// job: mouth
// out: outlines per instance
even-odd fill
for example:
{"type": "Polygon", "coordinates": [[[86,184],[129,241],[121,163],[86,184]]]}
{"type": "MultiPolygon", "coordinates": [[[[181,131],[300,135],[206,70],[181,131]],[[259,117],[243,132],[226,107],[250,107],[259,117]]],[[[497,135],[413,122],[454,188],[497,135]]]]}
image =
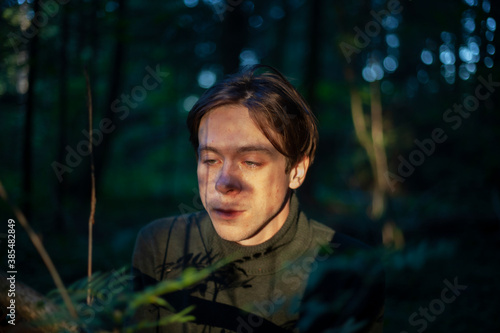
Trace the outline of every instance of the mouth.
{"type": "Polygon", "coordinates": [[[218,208],[214,208],[213,211],[215,214],[217,216],[222,219],[227,220],[235,219],[236,218],[242,214],[243,214],[244,210],[226,209],[218,208]]]}

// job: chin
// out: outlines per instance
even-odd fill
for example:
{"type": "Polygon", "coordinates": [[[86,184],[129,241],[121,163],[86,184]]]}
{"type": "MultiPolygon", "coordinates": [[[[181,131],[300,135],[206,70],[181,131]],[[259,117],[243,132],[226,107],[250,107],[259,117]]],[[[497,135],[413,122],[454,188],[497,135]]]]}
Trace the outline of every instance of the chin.
{"type": "Polygon", "coordinates": [[[234,230],[228,230],[230,229],[234,229],[230,227],[229,228],[224,226],[221,227],[220,225],[217,227],[214,225],[215,230],[219,236],[223,239],[227,241],[234,242],[238,242],[243,241],[248,238],[250,238],[244,233],[238,232],[234,230]]]}
{"type": "Polygon", "coordinates": [[[234,228],[229,227],[221,225],[221,223],[215,222],[213,222],[213,225],[217,234],[223,239],[229,241],[238,241],[239,239],[238,235],[236,234],[235,234],[234,230],[229,230],[234,228]]]}
{"type": "Polygon", "coordinates": [[[218,235],[223,239],[230,242],[239,242],[245,239],[245,237],[238,237],[238,235],[229,234],[221,233],[218,232],[218,235]]]}

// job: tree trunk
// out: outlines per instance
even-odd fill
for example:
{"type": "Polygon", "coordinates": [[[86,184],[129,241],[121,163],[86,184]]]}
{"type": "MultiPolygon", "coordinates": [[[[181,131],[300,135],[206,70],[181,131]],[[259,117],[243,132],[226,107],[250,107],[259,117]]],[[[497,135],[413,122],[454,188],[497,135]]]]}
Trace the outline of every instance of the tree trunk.
{"type": "MultiPolygon", "coordinates": [[[[31,39],[29,47],[29,60],[28,89],[26,95],[25,123],[24,130],[23,161],[23,199],[22,208],[28,220],[32,215],[32,205],[33,177],[32,171],[33,167],[33,129],[34,125],[33,122],[35,103],[35,91],[34,91],[37,79],[37,58],[38,38],[41,27],[36,27],[34,20],[30,23],[38,30],[31,39]]],[[[34,1],[34,18],[40,10],[40,6],[39,1],[34,1]]]]}
{"type": "Polygon", "coordinates": [[[234,73],[238,71],[240,62],[239,56],[241,52],[246,45],[248,40],[247,16],[241,11],[240,6],[236,6],[232,11],[227,11],[221,16],[224,20],[224,24],[221,41],[220,40],[221,50],[221,62],[224,67],[224,74],[226,75],[234,73]]]}
{"type": "Polygon", "coordinates": [[[291,5],[286,1],[283,5],[284,15],[277,24],[275,43],[269,58],[269,63],[274,66],[281,71],[286,72],[287,56],[286,48],[289,43],[288,37],[289,35],[290,21],[291,23],[289,6],[291,5]]]}
{"type": "MultiPolygon", "coordinates": [[[[59,56],[59,129],[58,152],[57,161],[64,161],[65,153],[65,147],[68,141],[67,134],[68,123],[67,119],[68,109],[68,92],[67,88],[68,84],[68,65],[67,46],[69,38],[69,30],[68,5],[61,7],[61,40],[59,56]]],[[[67,188],[67,179],[64,179],[58,183],[56,197],[57,203],[55,226],[57,230],[63,231],[65,227],[64,214],[64,199],[67,188]]]]}
{"type": "MultiPolygon", "coordinates": [[[[123,68],[125,48],[124,37],[126,33],[125,24],[125,12],[126,0],[118,0],[117,17],[117,21],[114,32],[116,41],[114,49],[112,64],[113,64],[110,76],[110,87],[108,93],[108,97],[105,106],[104,118],[110,119],[114,125],[118,128],[119,122],[117,117],[110,107],[114,100],[120,96],[123,79],[123,68]]],[[[96,146],[94,151],[95,175],[95,183],[100,185],[103,170],[107,160],[112,140],[117,130],[116,130],[108,134],[103,134],[103,139],[100,145],[96,146]]],[[[90,168],[85,177],[86,184],[90,184],[90,168]]],[[[90,186],[85,187],[89,189],[86,193],[90,194],[90,186]]]]}
{"type": "Polygon", "coordinates": [[[378,81],[370,83],[371,111],[371,131],[375,169],[373,173],[374,175],[374,184],[371,215],[375,219],[380,219],[385,212],[386,206],[387,184],[385,179],[385,175],[388,171],[387,162],[387,158],[385,149],[384,138],[383,123],[382,106],[380,92],[380,85],[378,81]]]}
{"type": "Polygon", "coordinates": [[[305,87],[306,98],[312,107],[316,106],[317,102],[316,93],[315,93],[320,65],[320,45],[321,23],[321,0],[313,0],[311,3],[310,29],[309,34],[310,47],[308,60],[304,83],[305,87]]]}
{"type": "MultiPolygon", "coordinates": [[[[304,88],[305,98],[317,116],[318,114],[316,89],[320,65],[320,49],[321,15],[321,0],[313,0],[311,3],[309,24],[310,23],[309,37],[310,45],[306,71],[304,75],[304,88]]],[[[315,177],[315,173],[309,173],[310,181],[304,182],[300,190],[301,200],[306,206],[313,207],[314,205],[313,194],[314,190],[312,184],[319,182],[315,177]]]]}
{"type": "MultiPolygon", "coordinates": [[[[349,85],[351,108],[351,114],[356,136],[367,155],[373,179],[372,182],[372,202],[369,215],[372,220],[380,223],[386,213],[388,191],[388,187],[385,179],[385,175],[388,169],[384,140],[382,104],[380,93],[380,85],[378,81],[370,83],[370,100],[369,104],[370,110],[369,125],[363,109],[363,104],[359,90],[356,81],[355,69],[360,67],[359,58],[354,53],[351,57],[344,66],[344,76],[346,81],[349,85]]],[[[349,36],[353,33],[347,28],[346,21],[357,21],[352,16],[348,17],[344,7],[337,3],[336,7],[337,17],[337,28],[340,36],[349,36]]],[[[384,234],[392,233],[393,228],[389,230],[388,228],[384,227],[384,234]]],[[[362,12],[368,12],[371,8],[368,3],[362,12]]],[[[345,59],[342,53],[340,58],[345,59]]]]}

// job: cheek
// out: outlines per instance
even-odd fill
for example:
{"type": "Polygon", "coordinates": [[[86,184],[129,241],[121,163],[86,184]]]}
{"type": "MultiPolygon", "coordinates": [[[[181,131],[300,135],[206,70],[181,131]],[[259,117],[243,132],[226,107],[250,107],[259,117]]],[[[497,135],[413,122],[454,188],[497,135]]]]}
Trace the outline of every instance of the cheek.
{"type": "Polygon", "coordinates": [[[289,186],[289,182],[288,177],[281,172],[275,172],[267,177],[266,176],[266,180],[261,182],[263,190],[268,194],[262,196],[265,197],[267,195],[267,199],[264,199],[264,201],[268,201],[272,199],[274,203],[277,200],[282,200],[284,196],[288,190],[289,186]]]}
{"type": "Polygon", "coordinates": [[[197,173],[198,181],[201,185],[201,183],[206,183],[206,181],[208,178],[208,176],[206,168],[201,164],[199,164],[197,168],[197,173]]]}
{"type": "Polygon", "coordinates": [[[207,193],[207,183],[206,179],[207,177],[206,172],[203,172],[203,168],[198,167],[197,173],[198,181],[198,188],[200,197],[202,204],[206,209],[206,205],[207,197],[206,199],[207,193]]]}
{"type": "Polygon", "coordinates": [[[290,178],[288,174],[284,174],[280,169],[281,172],[276,172],[274,176],[275,181],[274,182],[276,190],[276,193],[282,193],[287,191],[289,187],[290,183],[290,178]]]}
{"type": "Polygon", "coordinates": [[[205,192],[206,190],[211,188],[215,180],[216,172],[211,171],[204,165],[199,165],[197,171],[198,184],[200,191],[201,192],[205,192]]]}
{"type": "Polygon", "coordinates": [[[200,192],[200,194],[202,194],[207,186],[207,176],[206,172],[203,172],[202,168],[198,167],[197,174],[198,181],[198,185],[200,192]]]}

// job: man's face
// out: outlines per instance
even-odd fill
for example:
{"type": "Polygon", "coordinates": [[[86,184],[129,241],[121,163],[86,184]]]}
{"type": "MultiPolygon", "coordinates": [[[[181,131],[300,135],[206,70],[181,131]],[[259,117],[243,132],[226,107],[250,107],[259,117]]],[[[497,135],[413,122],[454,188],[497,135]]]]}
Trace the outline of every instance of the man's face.
{"type": "Polygon", "coordinates": [[[247,108],[236,105],[217,107],[202,118],[198,132],[199,140],[197,174],[201,200],[211,219],[214,227],[221,238],[244,245],[257,245],[271,238],[283,225],[289,213],[288,189],[300,186],[296,179],[296,168],[285,174],[286,160],[285,156],[279,153],[251,119],[247,108]]]}

